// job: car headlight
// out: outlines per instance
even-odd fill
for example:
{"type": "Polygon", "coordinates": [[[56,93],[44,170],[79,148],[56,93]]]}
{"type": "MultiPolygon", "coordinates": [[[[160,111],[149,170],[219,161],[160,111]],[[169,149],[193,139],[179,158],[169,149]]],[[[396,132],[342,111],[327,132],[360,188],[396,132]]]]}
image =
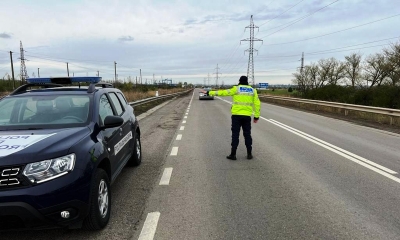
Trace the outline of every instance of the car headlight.
{"type": "Polygon", "coordinates": [[[205,94],[201,93],[200,92],[199,96],[203,96],[205,94]]]}
{"type": "Polygon", "coordinates": [[[23,174],[33,183],[40,183],[51,180],[58,177],[62,176],[68,173],[73,170],[75,163],[76,158],[75,154],[70,154],[65,156],[57,158],[28,164],[24,169],[23,174]]]}

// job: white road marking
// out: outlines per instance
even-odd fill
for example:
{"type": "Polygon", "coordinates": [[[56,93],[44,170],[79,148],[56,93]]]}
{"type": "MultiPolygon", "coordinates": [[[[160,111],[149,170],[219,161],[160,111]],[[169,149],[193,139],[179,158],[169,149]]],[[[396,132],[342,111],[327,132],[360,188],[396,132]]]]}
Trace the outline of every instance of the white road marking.
{"type": "Polygon", "coordinates": [[[176,140],[181,140],[182,138],[182,134],[178,134],[176,138],[176,140]]]}
{"type": "Polygon", "coordinates": [[[268,119],[261,117],[260,118],[297,135],[324,148],[329,150],[360,165],[365,167],[386,177],[396,182],[400,183],[400,179],[388,173],[396,174],[396,172],[373,162],[340,148],[328,143],[324,141],[309,135],[298,130],[278,122],[272,119],[268,119]]]}
{"type": "Polygon", "coordinates": [[[187,119],[187,116],[184,116],[185,119],[187,119]]]}
{"type": "Polygon", "coordinates": [[[160,216],[160,212],[153,212],[148,214],[145,221],[145,222],[138,240],[153,240],[156,230],[160,216]]]}
{"type": "Polygon", "coordinates": [[[387,172],[391,174],[396,174],[398,173],[394,171],[378,164],[362,157],[345,150],[329,143],[317,138],[305,133],[291,127],[272,119],[269,120],[272,121],[285,127],[297,132],[298,133],[306,136],[310,138],[328,146],[341,152],[357,159],[375,167],[387,172]]]}
{"type": "Polygon", "coordinates": [[[184,121],[181,123],[185,124],[186,122],[186,120],[182,120],[184,121]]]}
{"type": "Polygon", "coordinates": [[[170,180],[172,173],[173,168],[165,168],[159,184],[160,185],[169,185],[170,180]]]}
{"type": "Polygon", "coordinates": [[[227,103],[232,104],[232,102],[226,100],[219,97],[216,97],[216,98],[221,100],[227,103]]]}
{"type": "Polygon", "coordinates": [[[173,147],[170,154],[172,156],[177,156],[178,152],[178,147],[173,147]]]}
{"type": "Polygon", "coordinates": [[[188,113],[185,113],[185,115],[188,115],[188,113]]]}
{"type": "Polygon", "coordinates": [[[180,129],[180,130],[184,130],[185,128],[185,126],[181,126],[180,129]]]}
{"type": "MultiPolygon", "coordinates": [[[[267,119],[260,116],[260,118],[282,128],[297,135],[310,141],[335,153],[363,166],[384,176],[399,183],[400,183],[400,179],[390,174],[397,174],[397,172],[376,163],[357,155],[338,147],[305,133],[286,125],[272,119],[267,119]]],[[[219,97],[216,97],[219,99],[230,104],[232,103],[219,97]]]]}

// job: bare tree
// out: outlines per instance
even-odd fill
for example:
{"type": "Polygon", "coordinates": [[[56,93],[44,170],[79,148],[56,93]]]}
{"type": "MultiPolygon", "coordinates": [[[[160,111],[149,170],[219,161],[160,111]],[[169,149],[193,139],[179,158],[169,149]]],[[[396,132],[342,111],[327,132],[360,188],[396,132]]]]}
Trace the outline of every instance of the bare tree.
{"type": "Polygon", "coordinates": [[[371,82],[370,88],[376,85],[379,86],[382,84],[385,79],[389,74],[389,70],[390,68],[387,59],[385,55],[380,53],[376,53],[378,54],[370,55],[366,60],[364,66],[365,76],[364,76],[367,82],[367,86],[368,86],[368,82],[371,82]]]}
{"type": "Polygon", "coordinates": [[[317,65],[313,63],[310,65],[305,66],[303,71],[299,71],[293,74],[294,78],[293,81],[292,79],[293,84],[298,85],[299,89],[299,91],[303,92],[307,92],[307,91],[316,87],[317,78],[319,69],[318,65],[317,65]]]}
{"type": "Polygon", "coordinates": [[[345,66],[345,74],[347,79],[352,87],[354,87],[359,84],[361,73],[362,68],[361,67],[361,62],[362,58],[361,54],[357,53],[353,53],[345,57],[345,61],[346,59],[345,66]]]}
{"type": "Polygon", "coordinates": [[[329,72],[328,79],[328,83],[332,85],[337,85],[341,82],[340,81],[344,79],[345,75],[345,69],[346,65],[344,63],[333,58],[329,59],[329,60],[331,64],[331,71],[329,72]]]}
{"type": "Polygon", "coordinates": [[[392,44],[390,48],[388,49],[384,49],[384,53],[387,59],[388,69],[389,73],[388,74],[388,79],[389,83],[393,86],[398,85],[400,84],[400,43],[395,43],[397,44],[392,44]]]}
{"type": "Polygon", "coordinates": [[[315,87],[318,88],[324,86],[331,78],[331,74],[334,67],[334,61],[332,61],[332,57],[331,59],[322,59],[318,61],[319,68],[318,75],[315,87]]]}

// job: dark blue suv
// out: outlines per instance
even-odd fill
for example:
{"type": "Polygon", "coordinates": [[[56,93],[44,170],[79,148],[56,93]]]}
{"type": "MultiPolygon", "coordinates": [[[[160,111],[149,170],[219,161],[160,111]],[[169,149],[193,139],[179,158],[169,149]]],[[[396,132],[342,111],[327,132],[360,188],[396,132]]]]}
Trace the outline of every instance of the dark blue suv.
{"type": "Polygon", "coordinates": [[[141,163],[140,129],[132,107],[127,102],[122,92],[110,84],[100,82],[100,77],[74,77],[72,78],[33,78],[27,80],[28,84],[21,86],[8,96],[0,100],[0,230],[19,229],[36,229],[53,227],[84,228],[94,230],[103,229],[109,221],[111,209],[111,185],[125,165],[136,166],[141,163]],[[90,86],[81,86],[82,82],[90,83],[90,86]]]}

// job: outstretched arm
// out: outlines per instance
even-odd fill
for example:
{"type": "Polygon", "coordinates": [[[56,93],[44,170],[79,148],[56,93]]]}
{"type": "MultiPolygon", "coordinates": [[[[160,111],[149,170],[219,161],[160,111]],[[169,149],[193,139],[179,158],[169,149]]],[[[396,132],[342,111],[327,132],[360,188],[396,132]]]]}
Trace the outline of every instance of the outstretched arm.
{"type": "Polygon", "coordinates": [[[235,95],[236,91],[237,91],[236,86],[235,86],[230,89],[214,91],[209,91],[207,93],[206,91],[207,95],[212,96],[231,96],[235,95]]]}

